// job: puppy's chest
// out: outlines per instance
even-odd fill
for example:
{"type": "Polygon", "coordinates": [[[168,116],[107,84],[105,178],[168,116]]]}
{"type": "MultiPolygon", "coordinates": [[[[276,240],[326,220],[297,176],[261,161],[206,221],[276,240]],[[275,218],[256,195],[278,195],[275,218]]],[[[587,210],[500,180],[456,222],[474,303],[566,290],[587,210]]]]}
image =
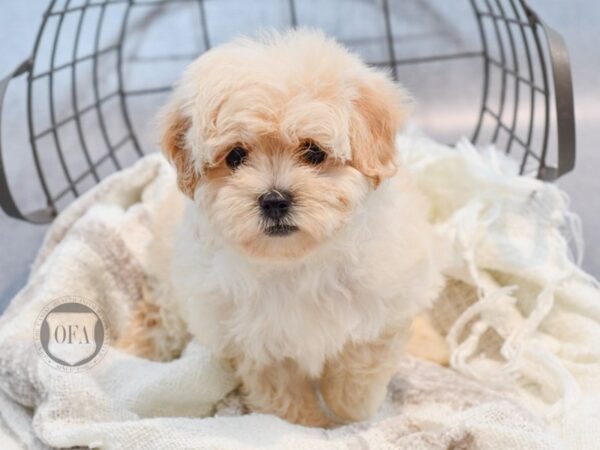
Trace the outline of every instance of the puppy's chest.
{"type": "Polygon", "coordinates": [[[212,329],[219,335],[211,337],[218,340],[217,348],[233,345],[255,359],[267,363],[271,360],[288,357],[300,361],[307,361],[310,370],[318,371],[318,366],[330,355],[338,352],[349,339],[367,339],[375,337],[384,323],[386,314],[382,304],[361,286],[360,280],[352,279],[344,275],[340,267],[334,266],[312,270],[300,270],[263,276],[239,274],[237,280],[225,290],[215,285],[206,295],[207,317],[219,324],[218,329],[212,329]]]}

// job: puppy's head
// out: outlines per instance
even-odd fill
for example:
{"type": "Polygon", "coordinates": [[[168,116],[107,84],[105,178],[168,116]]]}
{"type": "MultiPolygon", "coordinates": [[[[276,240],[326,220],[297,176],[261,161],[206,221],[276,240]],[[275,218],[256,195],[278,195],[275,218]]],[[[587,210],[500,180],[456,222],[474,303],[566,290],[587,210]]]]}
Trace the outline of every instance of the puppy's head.
{"type": "Polygon", "coordinates": [[[177,170],[179,189],[193,199],[214,228],[226,241],[252,258],[277,260],[298,259],[333,237],[356,213],[371,191],[395,172],[395,154],[394,139],[404,116],[404,97],[401,91],[386,75],[368,68],[359,59],[317,32],[295,31],[284,35],[272,35],[257,41],[240,40],[207,52],[188,68],[162,115],[162,149],[177,170]]]}

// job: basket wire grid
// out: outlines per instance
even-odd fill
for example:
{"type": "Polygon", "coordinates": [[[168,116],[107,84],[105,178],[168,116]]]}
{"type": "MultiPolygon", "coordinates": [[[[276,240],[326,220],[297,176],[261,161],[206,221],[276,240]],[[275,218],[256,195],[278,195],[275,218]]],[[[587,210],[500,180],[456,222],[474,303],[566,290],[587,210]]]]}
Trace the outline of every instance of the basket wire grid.
{"type": "MultiPolygon", "coordinates": [[[[228,37],[227,30],[216,40],[217,30],[229,24],[231,36],[240,32],[233,13],[240,3],[221,0],[52,0],[44,14],[31,56],[0,83],[0,110],[9,82],[16,77],[26,76],[27,128],[35,177],[39,182],[38,206],[43,201],[43,208],[26,213],[10,188],[0,146],[0,205],[9,216],[37,223],[50,222],[64,206],[109,174],[124,167],[155,148],[143,130],[186,63],[228,37]],[[184,28],[191,34],[180,43],[171,43],[169,33],[153,32],[155,22],[163,22],[173,33],[184,28]],[[157,47],[168,50],[159,55],[147,51],[157,47]]],[[[470,9],[472,28],[466,39],[477,47],[457,49],[442,32],[442,40],[432,43],[437,52],[410,54],[402,49],[403,42],[410,41],[402,31],[410,28],[414,18],[403,9],[406,2],[390,0],[337,0],[333,11],[355,11],[349,20],[366,22],[349,34],[340,21],[332,29],[315,11],[322,3],[309,0],[260,0],[244,11],[252,16],[243,19],[254,28],[269,26],[280,28],[308,25],[321,27],[361,54],[368,63],[389,68],[393,77],[402,80],[422,77],[414,68],[468,61],[473,69],[473,80],[458,76],[458,90],[476,89],[470,136],[474,143],[492,143],[518,158],[520,173],[531,173],[545,180],[553,180],[574,168],[575,138],[572,88],[568,55],[562,38],[542,21],[524,0],[465,0],[462,7],[470,9]],[[553,146],[556,162],[549,162],[553,146]]],[[[419,17],[426,13],[443,23],[429,3],[414,0],[413,14],[419,17]]],[[[443,82],[434,79],[431,90],[436,97],[435,89],[448,90],[445,68],[443,82]]],[[[427,36],[413,26],[411,37],[415,47],[427,36]]],[[[456,8],[460,2],[437,2],[444,8],[456,8]]]]}

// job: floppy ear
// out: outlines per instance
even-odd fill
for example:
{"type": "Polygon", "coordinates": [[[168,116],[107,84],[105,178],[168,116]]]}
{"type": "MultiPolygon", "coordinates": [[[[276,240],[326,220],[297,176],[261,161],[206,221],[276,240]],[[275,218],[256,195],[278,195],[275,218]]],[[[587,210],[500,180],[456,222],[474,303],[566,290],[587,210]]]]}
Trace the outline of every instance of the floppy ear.
{"type": "Polygon", "coordinates": [[[177,181],[179,189],[189,197],[193,199],[196,186],[199,181],[200,177],[194,166],[194,162],[191,151],[187,146],[186,141],[186,134],[191,125],[191,118],[184,116],[180,108],[170,104],[163,112],[160,119],[162,126],[161,147],[164,154],[175,168],[177,173],[177,181]]]}
{"type": "Polygon", "coordinates": [[[398,86],[384,74],[376,72],[370,72],[361,79],[357,87],[357,94],[353,101],[353,107],[350,136],[352,151],[352,166],[371,179],[376,188],[382,180],[391,176],[396,172],[395,153],[396,155],[395,136],[402,126],[406,113],[406,96],[398,86]]]}

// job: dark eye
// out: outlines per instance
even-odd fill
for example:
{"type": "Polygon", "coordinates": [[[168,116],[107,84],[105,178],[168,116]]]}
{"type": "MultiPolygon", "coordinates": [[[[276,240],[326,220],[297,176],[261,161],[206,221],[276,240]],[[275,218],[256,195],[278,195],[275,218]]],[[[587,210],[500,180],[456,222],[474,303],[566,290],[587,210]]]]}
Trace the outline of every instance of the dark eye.
{"type": "Polygon", "coordinates": [[[235,169],[242,164],[245,160],[247,156],[247,152],[243,147],[235,146],[229,153],[226,158],[226,163],[231,169],[235,169]]]}
{"type": "Polygon", "coordinates": [[[302,155],[305,161],[313,165],[317,165],[322,163],[326,158],[326,153],[317,145],[313,143],[307,143],[304,148],[305,148],[304,152],[302,155]]]}

